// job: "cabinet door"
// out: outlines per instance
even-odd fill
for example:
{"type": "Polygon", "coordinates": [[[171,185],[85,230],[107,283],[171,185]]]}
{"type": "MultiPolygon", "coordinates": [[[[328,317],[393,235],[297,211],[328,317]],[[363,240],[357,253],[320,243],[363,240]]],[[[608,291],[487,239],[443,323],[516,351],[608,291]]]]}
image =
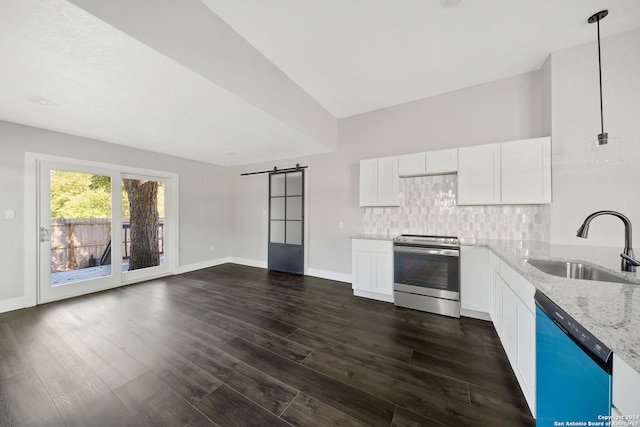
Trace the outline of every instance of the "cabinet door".
{"type": "Polygon", "coordinates": [[[371,291],[387,295],[393,295],[393,254],[375,253],[372,254],[373,271],[374,271],[371,291]]]}
{"type": "Polygon", "coordinates": [[[501,195],[502,203],[519,204],[539,204],[551,202],[551,149],[549,137],[540,138],[509,142],[501,144],[501,195]]]}
{"type": "Polygon", "coordinates": [[[535,312],[531,312],[527,306],[518,299],[517,317],[517,366],[524,384],[523,391],[529,402],[535,402],[536,386],[536,321],[535,312]]]}
{"type": "Polygon", "coordinates": [[[503,317],[503,290],[506,286],[506,285],[497,271],[494,270],[492,273],[492,281],[493,291],[492,295],[494,307],[494,312],[492,316],[492,320],[497,333],[501,340],[504,340],[503,317]]]}
{"type": "Polygon", "coordinates": [[[505,348],[505,351],[514,368],[516,365],[517,351],[518,317],[517,310],[518,302],[517,297],[513,291],[505,284],[502,288],[502,318],[503,344],[505,348]]]}
{"type": "Polygon", "coordinates": [[[415,154],[400,155],[398,158],[398,172],[399,176],[403,177],[418,176],[426,174],[426,153],[413,153],[415,154]]]}
{"type": "Polygon", "coordinates": [[[497,294],[496,285],[497,281],[496,276],[499,276],[500,270],[500,259],[491,251],[489,251],[490,273],[490,284],[491,288],[490,305],[490,316],[495,328],[497,329],[496,324],[498,311],[497,308],[497,294]]]}
{"type": "Polygon", "coordinates": [[[398,156],[377,159],[377,206],[399,206],[399,195],[398,156]]]}
{"type": "MultiPolygon", "coordinates": [[[[640,389],[640,372],[636,371],[631,367],[616,354],[613,354],[613,361],[612,388],[612,403],[620,415],[635,416],[640,415],[640,398],[638,398],[638,392],[640,389]]],[[[632,419],[634,422],[638,419],[632,419]]]]}
{"type": "Polygon", "coordinates": [[[372,286],[373,278],[373,272],[372,255],[370,252],[358,251],[353,250],[352,253],[352,288],[360,290],[370,291],[372,286]]]}
{"type": "Polygon", "coordinates": [[[352,287],[355,295],[389,302],[393,302],[393,242],[385,240],[352,239],[352,287]]]}
{"type": "Polygon", "coordinates": [[[458,149],[449,149],[447,150],[432,151],[426,153],[426,174],[436,174],[453,173],[458,170],[458,149]]]}
{"type": "Polygon", "coordinates": [[[479,247],[471,247],[463,246],[460,253],[461,281],[460,298],[461,296],[461,308],[489,314],[491,304],[490,297],[491,292],[490,285],[490,275],[489,252],[487,248],[479,247]]]}
{"type": "Polygon", "coordinates": [[[491,144],[487,145],[460,148],[458,151],[458,197],[457,204],[462,205],[500,204],[500,144],[491,144]]]}
{"type": "Polygon", "coordinates": [[[377,192],[378,194],[378,164],[377,159],[360,160],[360,183],[359,192],[360,206],[376,206],[378,201],[377,192]]]}

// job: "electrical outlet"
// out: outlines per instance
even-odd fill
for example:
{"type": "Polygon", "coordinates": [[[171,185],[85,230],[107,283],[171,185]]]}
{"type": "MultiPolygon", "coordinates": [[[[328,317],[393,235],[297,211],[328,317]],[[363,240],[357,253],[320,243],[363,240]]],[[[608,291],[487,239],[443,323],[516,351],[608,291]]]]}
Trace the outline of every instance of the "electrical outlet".
{"type": "Polygon", "coordinates": [[[15,219],[15,211],[13,210],[6,210],[5,213],[5,219],[15,219]]]}
{"type": "Polygon", "coordinates": [[[210,246],[210,251],[213,251],[211,252],[215,251],[215,246],[213,245],[210,246]]]}
{"type": "Polygon", "coordinates": [[[343,229],[344,227],[344,223],[345,222],[341,221],[339,223],[339,229],[343,229]]]}

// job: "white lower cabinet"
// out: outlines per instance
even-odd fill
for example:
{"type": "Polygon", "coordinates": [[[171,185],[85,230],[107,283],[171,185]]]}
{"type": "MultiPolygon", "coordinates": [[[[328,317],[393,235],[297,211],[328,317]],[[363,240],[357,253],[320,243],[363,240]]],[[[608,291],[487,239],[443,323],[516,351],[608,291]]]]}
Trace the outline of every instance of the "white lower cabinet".
{"type": "Polygon", "coordinates": [[[490,320],[490,315],[489,317],[491,301],[489,250],[485,247],[462,246],[460,252],[460,287],[461,315],[468,317],[478,318],[484,320],[490,320]]]}
{"type": "Polygon", "coordinates": [[[354,295],[390,302],[393,302],[393,241],[362,239],[352,239],[352,286],[354,295]]]}
{"type": "Polygon", "coordinates": [[[467,316],[470,309],[474,313],[481,312],[488,313],[488,317],[493,323],[509,361],[532,413],[535,415],[536,342],[535,293],[535,287],[488,249],[480,247],[469,247],[461,246],[461,300],[462,314],[467,316]]]}
{"type": "Polygon", "coordinates": [[[529,307],[522,301],[518,298],[517,309],[517,354],[516,358],[517,362],[517,369],[521,377],[521,386],[533,414],[535,414],[536,374],[536,322],[535,311],[530,311],[529,307]]]}
{"type": "Polygon", "coordinates": [[[614,353],[613,359],[612,388],[612,398],[613,408],[612,415],[616,415],[621,416],[619,422],[627,421],[630,423],[621,425],[640,425],[640,400],[639,396],[640,386],[640,373],[632,368],[614,353]]]}
{"type": "Polygon", "coordinates": [[[490,309],[491,318],[512,368],[531,411],[535,417],[536,377],[536,324],[534,295],[535,287],[510,267],[492,254],[491,258],[491,287],[492,291],[490,309]]]}
{"type": "Polygon", "coordinates": [[[498,335],[502,334],[502,288],[502,280],[499,274],[500,270],[500,259],[491,251],[489,251],[490,271],[490,281],[491,293],[490,298],[491,302],[490,309],[490,316],[498,335]]]}
{"type": "Polygon", "coordinates": [[[517,355],[518,333],[518,326],[517,322],[518,318],[517,309],[517,302],[518,298],[505,281],[501,281],[502,291],[502,300],[503,304],[502,311],[503,318],[502,333],[501,339],[506,353],[513,367],[515,359],[517,355]]]}

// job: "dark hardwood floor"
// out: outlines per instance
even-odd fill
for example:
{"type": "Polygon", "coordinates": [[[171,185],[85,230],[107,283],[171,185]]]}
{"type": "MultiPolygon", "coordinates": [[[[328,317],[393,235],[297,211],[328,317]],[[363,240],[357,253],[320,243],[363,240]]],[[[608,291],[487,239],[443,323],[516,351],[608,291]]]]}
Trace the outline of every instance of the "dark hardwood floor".
{"type": "Polygon", "coordinates": [[[231,264],[216,267],[0,315],[0,426],[211,426],[329,426],[535,426],[491,323],[467,318],[455,319],[399,308],[390,304],[354,297],[349,284],[310,277],[295,276],[231,264]]]}

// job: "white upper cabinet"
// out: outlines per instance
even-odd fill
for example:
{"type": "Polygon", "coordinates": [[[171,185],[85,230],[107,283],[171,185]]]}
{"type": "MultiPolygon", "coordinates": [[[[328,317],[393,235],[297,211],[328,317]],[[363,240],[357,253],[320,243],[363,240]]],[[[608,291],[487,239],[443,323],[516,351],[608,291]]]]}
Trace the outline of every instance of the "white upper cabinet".
{"type": "Polygon", "coordinates": [[[360,206],[376,206],[378,202],[378,185],[377,180],[378,172],[378,163],[377,159],[360,160],[360,177],[359,194],[360,206]]]}
{"type": "Polygon", "coordinates": [[[431,151],[426,153],[426,170],[427,174],[438,174],[455,173],[458,169],[458,149],[448,149],[446,150],[431,151]]]}
{"type": "Polygon", "coordinates": [[[378,197],[378,206],[399,206],[399,189],[398,166],[398,156],[392,157],[378,158],[378,175],[377,179],[378,197]]]}
{"type": "Polygon", "coordinates": [[[497,204],[501,204],[500,183],[500,148],[501,144],[490,144],[488,145],[475,146],[460,148],[458,151],[458,186],[457,203],[460,205],[476,205],[497,204]]]}
{"type": "Polygon", "coordinates": [[[402,155],[398,156],[399,160],[399,174],[401,177],[420,176],[426,174],[426,152],[417,153],[402,155]]]}
{"type": "Polygon", "coordinates": [[[551,145],[549,137],[543,137],[502,143],[460,148],[458,155],[458,205],[521,204],[542,204],[551,202],[551,145]]]}
{"type": "Polygon", "coordinates": [[[360,206],[399,206],[399,189],[398,166],[398,156],[374,159],[360,160],[360,206]]]}
{"type": "Polygon", "coordinates": [[[501,144],[501,189],[502,203],[513,204],[542,204],[551,202],[551,149],[549,137],[517,141],[501,144]]]}
{"type": "Polygon", "coordinates": [[[457,171],[458,163],[458,149],[449,149],[447,150],[442,150],[418,153],[403,155],[399,156],[399,175],[402,177],[421,176],[428,175],[454,173],[457,171]]]}

